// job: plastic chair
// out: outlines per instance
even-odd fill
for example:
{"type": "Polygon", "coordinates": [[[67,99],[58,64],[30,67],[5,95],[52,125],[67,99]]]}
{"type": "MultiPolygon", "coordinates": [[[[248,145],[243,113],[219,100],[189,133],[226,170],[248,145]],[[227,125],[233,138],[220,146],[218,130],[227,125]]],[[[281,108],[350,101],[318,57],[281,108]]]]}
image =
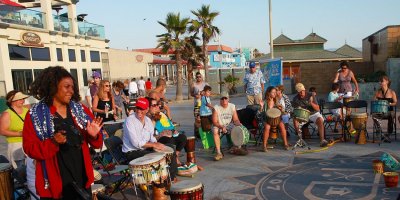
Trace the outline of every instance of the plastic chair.
{"type": "MultiPolygon", "coordinates": [[[[330,129],[332,131],[334,131],[334,124],[336,123],[340,123],[341,126],[343,126],[343,104],[340,102],[326,102],[322,104],[321,109],[321,113],[324,118],[324,127],[326,131],[328,129],[330,129]],[[342,119],[339,118],[330,111],[335,109],[340,109],[340,114],[341,112],[342,119]]],[[[341,134],[343,138],[344,137],[344,133],[342,132],[341,134]]],[[[325,130],[325,135],[326,136],[327,135],[325,130]]]]}

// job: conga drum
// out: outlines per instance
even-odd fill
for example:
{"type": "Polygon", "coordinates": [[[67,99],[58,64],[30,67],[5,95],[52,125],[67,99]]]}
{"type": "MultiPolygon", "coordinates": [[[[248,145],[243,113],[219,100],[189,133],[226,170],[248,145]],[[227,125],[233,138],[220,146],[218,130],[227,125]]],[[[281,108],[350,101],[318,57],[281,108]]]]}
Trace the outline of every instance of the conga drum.
{"type": "Polygon", "coordinates": [[[0,195],[3,197],[0,199],[5,200],[13,200],[14,198],[14,183],[12,175],[12,165],[8,163],[0,163],[0,195]]]}
{"type": "Polygon", "coordinates": [[[187,154],[187,163],[196,163],[195,154],[195,137],[193,136],[189,137],[187,137],[187,141],[185,146],[185,150],[187,154]]]}
{"type": "Polygon", "coordinates": [[[192,180],[184,180],[174,184],[172,184],[169,193],[171,200],[203,200],[204,198],[204,187],[202,183],[198,181],[192,180]]]}
{"type": "Polygon", "coordinates": [[[249,139],[249,132],[247,128],[243,126],[235,126],[231,131],[231,138],[232,142],[235,146],[239,146],[246,145],[248,143],[249,139]]]}
{"type": "Polygon", "coordinates": [[[366,144],[366,125],[368,116],[367,113],[351,113],[350,117],[352,121],[353,126],[358,132],[358,138],[356,141],[357,144],[366,144]]]}
{"type": "Polygon", "coordinates": [[[133,160],[129,162],[129,167],[130,167],[134,183],[139,185],[142,184],[148,184],[155,183],[159,184],[164,182],[169,176],[167,168],[166,158],[164,153],[156,152],[158,153],[151,153],[139,158],[133,160]]]}
{"type": "Polygon", "coordinates": [[[272,109],[268,109],[266,113],[266,123],[270,125],[271,127],[270,136],[272,139],[276,139],[277,137],[277,132],[276,128],[279,124],[281,120],[281,114],[282,114],[280,110],[276,108],[270,108],[272,109]]]}

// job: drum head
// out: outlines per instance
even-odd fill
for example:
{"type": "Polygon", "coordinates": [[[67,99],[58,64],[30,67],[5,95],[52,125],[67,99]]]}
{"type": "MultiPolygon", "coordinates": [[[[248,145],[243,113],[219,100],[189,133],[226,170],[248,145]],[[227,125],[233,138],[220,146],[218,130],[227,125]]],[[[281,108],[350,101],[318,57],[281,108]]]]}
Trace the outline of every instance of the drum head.
{"type": "Polygon", "coordinates": [[[165,157],[165,153],[157,152],[158,153],[153,153],[147,154],[142,157],[135,159],[129,162],[129,165],[134,166],[146,165],[157,162],[161,160],[165,157]]]}
{"type": "Polygon", "coordinates": [[[367,118],[367,113],[351,113],[350,117],[353,118],[367,118]]]}
{"type": "Polygon", "coordinates": [[[174,152],[174,149],[168,146],[165,146],[164,150],[153,149],[157,152],[171,154],[174,152]]]}
{"type": "Polygon", "coordinates": [[[281,115],[281,111],[279,109],[275,108],[270,108],[272,109],[267,110],[266,115],[271,118],[275,118],[280,116],[281,115]]]}
{"type": "Polygon", "coordinates": [[[243,145],[244,139],[244,134],[242,128],[239,126],[235,126],[231,131],[231,138],[232,142],[235,146],[239,146],[243,145]]]}
{"type": "Polygon", "coordinates": [[[171,185],[170,191],[173,192],[178,193],[192,191],[197,190],[201,188],[203,184],[201,182],[193,180],[184,180],[177,183],[171,185]]]}

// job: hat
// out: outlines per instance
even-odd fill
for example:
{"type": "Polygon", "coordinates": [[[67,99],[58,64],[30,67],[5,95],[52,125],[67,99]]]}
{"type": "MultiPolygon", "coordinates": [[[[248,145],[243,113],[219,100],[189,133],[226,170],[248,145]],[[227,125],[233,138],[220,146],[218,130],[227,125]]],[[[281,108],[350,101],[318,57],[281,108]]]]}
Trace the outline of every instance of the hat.
{"type": "Polygon", "coordinates": [[[92,77],[95,78],[101,78],[101,74],[99,72],[95,71],[93,71],[92,77]]]}
{"type": "Polygon", "coordinates": [[[303,84],[301,83],[297,83],[295,87],[295,88],[297,92],[301,92],[301,91],[305,90],[305,88],[303,84]]]}
{"type": "Polygon", "coordinates": [[[256,67],[256,63],[254,62],[250,62],[249,65],[250,68],[252,68],[256,67]]]}
{"type": "Polygon", "coordinates": [[[27,98],[30,96],[24,94],[21,92],[17,92],[13,97],[12,95],[12,99],[7,100],[10,102],[11,102],[27,98]]]}
{"type": "Polygon", "coordinates": [[[149,105],[149,101],[145,98],[141,98],[137,99],[136,103],[136,107],[138,107],[142,109],[148,109],[149,105]]]}
{"type": "Polygon", "coordinates": [[[229,93],[225,91],[221,93],[221,98],[225,97],[228,98],[229,98],[229,93]]]}

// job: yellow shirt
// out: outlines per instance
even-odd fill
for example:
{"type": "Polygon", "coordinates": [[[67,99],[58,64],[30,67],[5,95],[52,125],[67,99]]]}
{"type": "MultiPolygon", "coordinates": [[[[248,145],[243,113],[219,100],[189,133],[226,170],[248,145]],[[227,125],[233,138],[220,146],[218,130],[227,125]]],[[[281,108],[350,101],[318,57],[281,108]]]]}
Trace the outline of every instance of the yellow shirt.
{"type": "MultiPolygon", "coordinates": [[[[8,109],[4,112],[8,112],[10,116],[10,125],[8,130],[10,131],[21,132],[23,129],[24,123],[17,114],[10,109],[8,109]]],[[[8,143],[13,143],[22,142],[22,137],[18,136],[18,137],[11,136],[7,136],[6,139],[8,143]]],[[[18,115],[23,119],[25,119],[25,117],[29,109],[24,107],[23,106],[23,110],[22,114],[18,115]]]]}

